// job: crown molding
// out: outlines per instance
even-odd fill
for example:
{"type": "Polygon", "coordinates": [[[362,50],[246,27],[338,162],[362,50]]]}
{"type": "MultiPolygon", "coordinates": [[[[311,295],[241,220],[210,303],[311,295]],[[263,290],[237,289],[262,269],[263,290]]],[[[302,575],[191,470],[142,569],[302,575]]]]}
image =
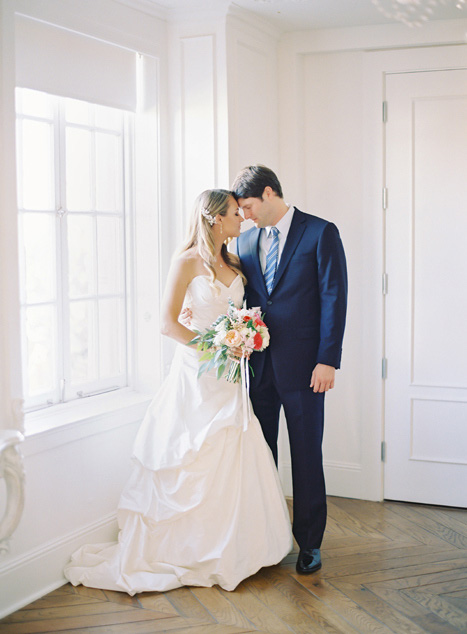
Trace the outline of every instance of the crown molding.
{"type": "Polygon", "coordinates": [[[288,29],[278,27],[277,23],[270,20],[238,5],[234,2],[231,2],[228,11],[228,15],[249,27],[257,31],[258,29],[268,36],[278,40],[279,40],[288,29]]]}
{"type": "Polygon", "coordinates": [[[113,1],[133,9],[163,20],[167,20],[169,17],[169,9],[163,6],[152,0],[115,0],[113,1]]]}
{"type": "Polygon", "coordinates": [[[157,18],[170,22],[199,22],[214,19],[225,18],[229,7],[230,0],[181,0],[178,6],[167,7],[159,3],[155,0],[114,0],[114,1],[157,18]]]}

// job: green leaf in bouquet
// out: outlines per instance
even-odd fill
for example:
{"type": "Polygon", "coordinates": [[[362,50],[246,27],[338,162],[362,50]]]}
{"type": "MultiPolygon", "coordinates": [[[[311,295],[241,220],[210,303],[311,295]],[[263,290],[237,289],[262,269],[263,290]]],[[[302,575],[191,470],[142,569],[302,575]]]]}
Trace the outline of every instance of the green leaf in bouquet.
{"type": "Polygon", "coordinates": [[[208,363],[207,371],[211,370],[212,369],[216,366],[216,363],[214,357],[213,358],[212,357],[208,363]]]}
{"type": "Polygon", "coordinates": [[[200,377],[204,372],[208,370],[209,362],[209,361],[206,362],[201,364],[198,370],[198,374],[197,377],[200,378],[200,377]]]}
{"type": "Polygon", "coordinates": [[[226,357],[225,352],[222,348],[219,348],[216,352],[214,356],[214,358],[217,364],[225,355],[226,357]]]}
{"type": "Polygon", "coordinates": [[[218,366],[217,373],[217,379],[219,380],[222,376],[224,372],[226,365],[224,364],[222,364],[218,366]]]}
{"type": "Polygon", "coordinates": [[[228,301],[229,307],[227,312],[228,316],[232,319],[235,318],[236,314],[236,307],[230,297],[228,301]]]}
{"type": "Polygon", "coordinates": [[[201,362],[203,361],[210,360],[212,357],[212,352],[210,352],[209,350],[205,352],[204,353],[201,357],[199,361],[201,362]]]}
{"type": "Polygon", "coordinates": [[[199,333],[197,336],[192,339],[192,340],[188,342],[188,345],[198,345],[200,343],[201,339],[199,333]]]}
{"type": "Polygon", "coordinates": [[[226,317],[225,315],[221,315],[212,323],[209,329],[209,332],[216,332],[216,330],[215,330],[218,325],[224,321],[226,321],[226,317]]]}

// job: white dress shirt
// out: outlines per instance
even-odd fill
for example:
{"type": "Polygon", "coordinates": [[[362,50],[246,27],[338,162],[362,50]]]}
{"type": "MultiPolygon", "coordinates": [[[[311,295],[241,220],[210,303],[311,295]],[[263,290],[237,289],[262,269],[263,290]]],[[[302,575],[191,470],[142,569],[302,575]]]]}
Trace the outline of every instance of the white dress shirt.
{"type": "MultiPolygon", "coordinates": [[[[294,212],[294,205],[288,205],[288,210],[280,220],[275,225],[279,231],[278,238],[279,236],[279,243],[278,260],[277,267],[279,263],[291,224],[294,212]]],[[[272,242],[271,226],[267,226],[262,230],[259,242],[259,257],[262,271],[264,273],[266,266],[266,257],[272,242]]]]}

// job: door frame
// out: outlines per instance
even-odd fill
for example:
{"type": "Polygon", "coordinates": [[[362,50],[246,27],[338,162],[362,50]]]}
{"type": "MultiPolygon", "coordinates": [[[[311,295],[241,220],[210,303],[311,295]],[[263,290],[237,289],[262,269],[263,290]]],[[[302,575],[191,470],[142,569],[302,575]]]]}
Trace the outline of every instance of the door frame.
{"type": "MultiPolygon", "coordinates": [[[[443,47],[409,50],[405,51],[406,55],[405,59],[398,54],[404,51],[397,51],[398,55],[388,55],[388,62],[391,57],[391,64],[386,65],[382,73],[383,78],[382,99],[384,114],[390,117],[390,106],[387,102],[386,81],[389,75],[426,72],[444,71],[467,68],[467,45],[455,47],[447,45],[443,47]]],[[[383,308],[382,315],[382,347],[383,373],[382,406],[382,423],[381,446],[382,461],[381,478],[381,499],[385,499],[384,462],[386,447],[387,428],[386,403],[387,394],[384,373],[385,368],[390,373],[390,361],[387,357],[386,341],[387,337],[387,317],[386,294],[390,292],[390,281],[386,285],[388,236],[387,231],[387,216],[385,206],[386,201],[390,194],[387,189],[386,156],[387,142],[385,121],[383,119],[382,130],[382,178],[381,182],[382,202],[381,208],[382,212],[382,268],[383,290],[382,304],[383,308]]]]}

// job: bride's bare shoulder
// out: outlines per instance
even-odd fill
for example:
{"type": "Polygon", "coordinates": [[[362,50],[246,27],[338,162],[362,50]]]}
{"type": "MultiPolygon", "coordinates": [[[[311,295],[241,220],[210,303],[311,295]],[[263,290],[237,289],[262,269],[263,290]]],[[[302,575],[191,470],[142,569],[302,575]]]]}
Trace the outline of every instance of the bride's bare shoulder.
{"type": "Polygon", "coordinates": [[[204,265],[204,262],[195,248],[191,248],[178,254],[173,258],[172,265],[174,269],[179,271],[188,282],[196,276],[206,272],[204,265]]]}

